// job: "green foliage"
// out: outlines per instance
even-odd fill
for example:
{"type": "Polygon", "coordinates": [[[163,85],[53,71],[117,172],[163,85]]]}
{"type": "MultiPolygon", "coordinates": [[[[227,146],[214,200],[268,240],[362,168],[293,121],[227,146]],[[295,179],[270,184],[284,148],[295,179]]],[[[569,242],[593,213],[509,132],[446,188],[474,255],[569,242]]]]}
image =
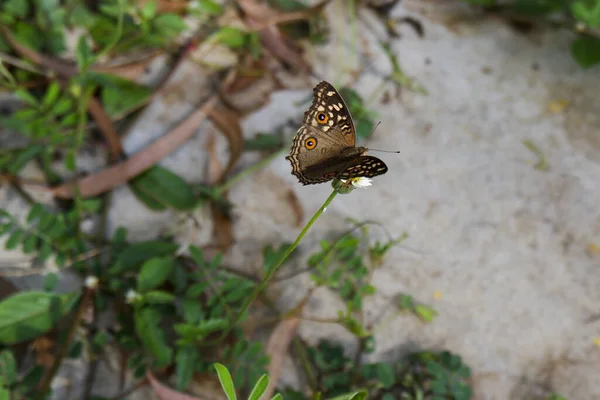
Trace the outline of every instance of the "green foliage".
{"type": "MultiPolygon", "coordinates": [[[[308,347],[307,358],[318,391],[328,398],[360,389],[366,390],[372,398],[417,400],[422,399],[437,399],[468,400],[473,395],[467,381],[471,374],[469,367],[465,366],[460,357],[449,352],[431,352],[427,351],[410,353],[391,363],[382,362],[362,365],[358,365],[345,355],[341,345],[322,340],[316,348],[308,347]]],[[[283,393],[285,399],[306,399],[305,395],[288,388],[283,393]]]]}
{"type": "Polygon", "coordinates": [[[554,393],[547,398],[547,400],[568,400],[567,398],[558,394],[554,393]]]}
{"type": "Polygon", "coordinates": [[[82,265],[82,261],[76,261],[76,257],[87,250],[87,246],[78,234],[78,222],[82,217],[81,212],[88,212],[93,203],[88,201],[81,202],[82,210],[75,209],[66,213],[58,214],[53,213],[40,204],[35,204],[30,210],[25,222],[18,221],[7,212],[0,210],[0,236],[8,235],[5,245],[6,250],[12,250],[20,247],[25,254],[36,253],[38,258],[42,261],[46,261],[50,256],[54,255],[54,260],[58,266],[63,266],[68,262],[72,262],[74,267],[79,269],[82,265]]]}
{"type": "Polygon", "coordinates": [[[269,133],[259,133],[253,138],[244,140],[244,151],[274,151],[283,148],[285,144],[282,136],[269,133]]]}
{"type": "MultiPolygon", "coordinates": [[[[311,278],[316,286],[324,286],[337,293],[346,306],[345,310],[339,310],[338,315],[338,322],[355,335],[362,338],[370,337],[370,329],[364,326],[364,321],[359,317],[363,308],[364,298],[375,295],[376,289],[370,282],[374,269],[380,265],[384,256],[389,250],[403,241],[407,237],[406,233],[397,239],[389,240],[385,242],[376,241],[370,245],[368,230],[365,225],[356,225],[361,226],[363,235],[345,234],[334,242],[322,241],[320,250],[309,257],[308,264],[311,269],[311,278]]],[[[416,313],[421,317],[421,313],[416,313]]]]}
{"type": "MultiPolygon", "coordinates": [[[[223,365],[215,362],[214,367],[223,390],[226,395],[228,400],[236,400],[237,398],[235,388],[235,384],[228,369],[223,365]]],[[[264,394],[269,384],[269,377],[264,373],[256,382],[247,400],[260,400],[262,395],[264,394]]],[[[332,400],[363,400],[367,398],[367,392],[362,390],[348,394],[348,393],[329,399],[332,400]]],[[[270,399],[273,400],[283,400],[284,398],[281,394],[277,394],[270,399]]],[[[291,396],[284,397],[289,400],[292,400],[297,393],[292,393],[291,396]]]]}
{"type": "Polygon", "coordinates": [[[559,14],[566,18],[566,22],[561,26],[568,29],[573,29],[578,35],[571,45],[571,53],[576,62],[583,68],[589,68],[600,63],[600,39],[594,32],[600,25],[600,0],[513,0],[506,2],[500,2],[496,0],[464,0],[474,5],[488,7],[493,6],[496,10],[507,11],[517,18],[522,17],[536,21],[555,21],[555,15],[559,14]]]}
{"type": "Polygon", "coordinates": [[[33,339],[53,328],[57,321],[72,309],[74,303],[77,299],[77,294],[72,294],[60,295],[44,292],[29,291],[27,292],[20,292],[4,299],[0,303],[0,345],[9,345],[33,339]]]}
{"type": "Polygon", "coordinates": [[[155,165],[129,182],[129,186],[136,198],[150,209],[156,211],[163,211],[167,209],[172,209],[182,211],[190,210],[210,202],[226,214],[228,213],[231,206],[230,202],[223,197],[219,187],[211,187],[200,184],[196,185],[191,185],[179,176],[167,169],[161,166],[155,165]]]}
{"type": "Polygon", "coordinates": [[[432,307],[423,304],[419,304],[414,301],[413,297],[409,295],[401,294],[398,298],[397,307],[402,311],[410,311],[424,322],[432,322],[433,320],[438,314],[432,307]]]}
{"type": "Polygon", "coordinates": [[[571,51],[574,58],[578,63],[578,64],[584,68],[589,68],[599,63],[600,63],[600,39],[595,37],[585,35],[581,35],[580,37],[574,40],[571,46],[571,51]]]}

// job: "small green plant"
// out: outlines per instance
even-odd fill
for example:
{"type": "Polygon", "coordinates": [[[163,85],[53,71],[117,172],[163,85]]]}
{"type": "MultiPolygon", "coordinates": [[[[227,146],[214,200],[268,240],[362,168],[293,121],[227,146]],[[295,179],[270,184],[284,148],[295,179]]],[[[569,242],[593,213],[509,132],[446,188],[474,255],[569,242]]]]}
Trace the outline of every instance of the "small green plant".
{"type": "MultiPolygon", "coordinates": [[[[214,367],[216,371],[223,390],[226,395],[228,400],[235,400],[237,399],[234,382],[231,377],[229,370],[223,364],[215,363],[214,367]]],[[[248,397],[248,400],[259,400],[266,390],[269,384],[269,377],[264,373],[257,381],[248,397]]],[[[365,400],[368,394],[364,391],[357,391],[357,392],[341,395],[334,398],[330,398],[330,400],[365,400]]],[[[277,394],[270,399],[273,400],[283,400],[284,398],[281,394],[277,394]]]]}
{"type": "MultiPolygon", "coordinates": [[[[322,340],[317,348],[309,347],[306,354],[310,376],[314,389],[325,396],[333,396],[360,388],[369,392],[369,398],[386,400],[399,399],[411,400],[432,399],[469,400],[473,394],[468,381],[471,373],[469,367],[464,364],[459,356],[446,351],[442,352],[425,351],[410,353],[391,363],[383,362],[359,365],[355,360],[360,358],[360,353],[354,360],[346,357],[341,345],[322,340]]],[[[283,393],[284,398],[294,400],[307,399],[303,394],[288,387],[283,393]]]]}

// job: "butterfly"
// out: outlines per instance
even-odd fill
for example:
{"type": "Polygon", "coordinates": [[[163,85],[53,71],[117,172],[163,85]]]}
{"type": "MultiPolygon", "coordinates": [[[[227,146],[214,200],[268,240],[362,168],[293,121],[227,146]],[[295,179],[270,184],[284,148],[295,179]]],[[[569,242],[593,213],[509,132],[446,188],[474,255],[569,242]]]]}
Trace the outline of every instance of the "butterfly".
{"type": "Polygon", "coordinates": [[[364,154],[369,150],[365,147],[356,147],[356,130],[350,113],[343,99],[336,89],[328,82],[322,81],[313,88],[313,100],[309,109],[305,112],[302,126],[294,137],[290,152],[286,159],[290,161],[293,173],[303,185],[317,184],[329,181],[335,178],[340,179],[347,179],[361,177],[372,177],[384,174],[388,171],[386,164],[378,158],[364,154]]]}

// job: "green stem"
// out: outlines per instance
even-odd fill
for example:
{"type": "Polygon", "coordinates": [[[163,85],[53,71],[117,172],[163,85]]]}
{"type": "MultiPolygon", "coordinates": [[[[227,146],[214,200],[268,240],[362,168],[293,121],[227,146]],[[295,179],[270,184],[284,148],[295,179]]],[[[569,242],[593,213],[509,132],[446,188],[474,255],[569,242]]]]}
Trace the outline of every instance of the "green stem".
{"type": "Polygon", "coordinates": [[[114,34],[111,40],[107,46],[100,52],[96,56],[96,60],[100,59],[100,58],[105,56],[116,46],[120,39],[122,35],[123,31],[123,23],[125,11],[125,4],[123,0],[118,0],[119,12],[117,24],[114,34]]]}
{"type": "MultiPolygon", "coordinates": [[[[241,308],[227,328],[222,334],[218,341],[222,340],[238,323],[249,307],[256,298],[262,292],[276,272],[278,271],[287,258],[299,244],[303,238],[312,226],[330,204],[337,195],[337,191],[334,189],[327,199],[302,230],[294,242],[280,257],[271,269],[267,273],[265,277],[243,304],[241,308]]],[[[204,345],[212,345],[215,343],[204,343],[204,345]]]]}

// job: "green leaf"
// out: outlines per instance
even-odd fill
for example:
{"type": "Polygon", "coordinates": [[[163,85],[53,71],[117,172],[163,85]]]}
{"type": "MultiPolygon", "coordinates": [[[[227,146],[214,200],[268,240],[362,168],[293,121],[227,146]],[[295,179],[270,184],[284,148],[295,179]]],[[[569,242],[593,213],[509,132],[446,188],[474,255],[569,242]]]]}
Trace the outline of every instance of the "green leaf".
{"type": "Polygon", "coordinates": [[[37,248],[38,244],[38,237],[30,234],[24,240],[22,249],[25,254],[30,254],[34,252],[37,248]]]}
{"type": "Polygon", "coordinates": [[[115,17],[119,17],[123,12],[123,11],[120,5],[116,4],[102,4],[98,7],[102,12],[103,13],[109,16],[115,17]]]}
{"type": "Polygon", "coordinates": [[[80,203],[82,210],[91,213],[95,213],[99,212],[101,208],[103,203],[101,199],[95,199],[91,198],[93,199],[86,199],[82,201],[80,203]]]}
{"type": "Polygon", "coordinates": [[[272,7],[284,12],[290,12],[307,10],[308,6],[297,0],[268,0],[268,4],[272,7]]]}
{"type": "Polygon", "coordinates": [[[222,6],[212,0],[195,0],[190,6],[191,10],[197,11],[202,14],[206,14],[212,16],[223,14],[223,10],[222,6]]]}
{"type": "Polygon", "coordinates": [[[60,86],[57,81],[52,81],[46,90],[46,92],[42,101],[42,105],[45,107],[49,107],[55,103],[60,93],[60,86]]]}
{"type": "Polygon", "coordinates": [[[83,342],[79,340],[77,340],[72,346],[69,352],[69,358],[78,358],[81,356],[83,349],[83,342]]]}
{"type": "Polygon", "coordinates": [[[185,321],[191,323],[196,323],[205,317],[205,315],[202,304],[196,299],[185,299],[182,301],[183,315],[185,321]]]}
{"type": "Polygon", "coordinates": [[[172,304],[176,298],[173,294],[163,291],[151,291],[144,294],[143,297],[144,301],[149,304],[172,304]]]}
{"type": "Polygon", "coordinates": [[[68,112],[68,111],[72,111],[73,105],[73,100],[67,97],[63,97],[57,101],[52,110],[57,116],[61,116],[68,112]]]}
{"type": "Polygon", "coordinates": [[[600,61],[600,39],[590,36],[582,35],[574,40],[571,46],[571,51],[574,58],[579,65],[583,68],[589,68],[599,63],[600,61]]]}
{"type": "Polygon", "coordinates": [[[27,223],[31,223],[38,219],[45,211],[45,210],[44,206],[39,203],[35,203],[31,208],[28,214],[27,219],[27,223]]]}
{"type": "Polygon", "coordinates": [[[187,28],[187,26],[181,17],[175,14],[167,13],[166,14],[162,14],[153,20],[153,24],[156,29],[162,34],[169,36],[173,36],[178,34],[187,28]]]}
{"type": "Polygon", "coordinates": [[[43,148],[40,146],[28,146],[26,149],[18,153],[11,163],[8,168],[8,172],[14,175],[21,171],[21,169],[25,167],[26,164],[36,157],[42,153],[43,148]]]}
{"type": "Polygon", "coordinates": [[[205,263],[204,256],[202,250],[196,246],[192,245],[189,247],[189,251],[191,256],[198,265],[199,268],[202,269],[205,263]]]}
{"type": "Polygon", "coordinates": [[[138,200],[151,210],[156,211],[163,211],[167,209],[167,206],[160,201],[154,199],[151,195],[146,193],[139,184],[137,180],[133,180],[129,182],[129,187],[132,191],[138,200]]]}
{"type": "Polygon", "coordinates": [[[155,288],[161,285],[167,280],[173,269],[174,265],[174,260],[169,257],[164,257],[162,258],[152,258],[144,263],[138,276],[138,283],[137,287],[140,292],[144,292],[155,288]]]}
{"type": "Polygon", "coordinates": [[[199,354],[197,349],[191,345],[187,345],[178,349],[175,362],[176,370],[176,390],[183,391],[187,389],[192,378],[197,364],[199,361],[199,354]]]}
{"type": "Polygon", "coordinates": [[[230,374],[227,368],[223,365],[219,363],[215,363],[214,368],[216,369],[219,380],[224,391],[228,399],[229,400],[235,400],[237,399],[235,390],[233,382],[230,374]]]}
{"type": "Polygon", "coordinates": [[[2,382],[9,386],[13,385],[17,379],[17,368],[16,361],[12,352],[8,350],[3,350],[0,354],[0,387],[2,382]]]}
{"type": "Polygon", "coordinates": [[[514,12],[517,13],[535,17],[542,17],[554,12],[557,12],[564,8],[564,0],[538,0],[534,1],[528,0],[516,0],[508,5],[509,9],[514,12]]]}
{"type": "Polygon", "coordinates": [[[180,177],[167,169],[159,166],[155,166],[142,174],[132,181],[137,186],[137,190],[143,191],[148,196],[158,203],[171,207],[178,210],[188,210],[194,207],[196,200],[191,186],[180,177]]]}
{"type": "Polygon", "coordinates": [[[149,98],[152,92],[148,87],[139,84],[130,80],[108,74],[98,73],[90,73],[87,78],[100,85],[100,95],[102,104],[106,112],[112,117],[116,117],[128,113],[144,104],[149,98]]]}
{"type": "Polygon", "coordinates": [[[238,49],[246,46],[248,42],[248,34],[244,31],[240,29],[226,26],[222,27],[210,36],[209,41],[214,41],[218,43],[222,44],[233,49],[238,49]]]}
{"type": "Polygon", "coordinates": [[[415,305],[414,310],[415,313],[422,321],[427,322],[432,322],[433,320],[438,314],[436,310],[429,306],[421,304],[417,304],[419,305],[415,305]]]}
{"type": "Polygon", "coordinates": [[[48,258],[52,253],[52,248],[51,246],[48,242],[44,241],[41,243],[41,247],[38,253],[38,256],[41,261],[46,261],[48,258]]]}
{"type": "Polygon", "coordinates": [[[27,373],[20,383],[23,389],[32,390],[37,386],[38,386],[42,379],[45,373],[45,368],[40,365],[36,365],[27,373]]]}
{"type": "Polygon", "coordinates": [[[157,257],[163,257],[173,255],[178,248],[178,245],[174,243],[161,241],[146,241],[134,244],[126,248],[119,254],[116,262],[109,272],[112,274],[119,274],[125,271],[129,271],[137,269],[145,262],[150,259],[157,257]]]}
{"type": "Polygon", "coordinates": [[[349,394],[348,394],[337,396],[329,400],[363,400],[367,399],[368,393],[369,392],[363,391],[360,391],[349,394]]]}
{"type": "Polygon", "coordinates": [[[76,58],[78,67],[80,71],[86,70],[89,65],[93,62],[93,54],[88,42],[89,38],[86,34],[79,37],[76,49],[76,58]]]}
{"type": "Polygon", "coordinates": [[[5,243],[5,249],[8,250],[12,250],[16,249],[18,245],[22,242],[25,235],[24,231],[20,229],[16,229],[18,230],[13,231],[5,243]]]}
{"type": "Polygon", "coordinates": [[[109,336],[106,332],[102,331],[96,333],[93,337],[91,342],[94,347],[98,349],[100,349],[105,346],[108,342],[109,340],[109,336]]]}
{"type": "Polygon", "coordinates": [[[571,5],[571,10],[576,19],[584,23],[591,28],[595,28],[600,26],[600,2],[596,0],[597,1],[583,0],[573,1],[571,5]]]}
{"type": "Polygon", "coordinates": [[[414,300],[411,295],[400,294],[398,298],[398,306],[400,310],[404,310],[411,309],[414,307],[414,300]]]}
{"type": "Polygon", "coordinates": [[[38,105],[38,101],[30,92],[25,89],[19,88],[14,93],[16,97],[28,105],[32,107],[37,107],[38,105]]]}
{"type": "Polygon", "coordinates": [[[263,267],[265,271],[269,271],[275,266],[276,262],[280,260],[284,253],[287,252],[292,245],[291,243],[282,243],[277,250],[271,246],[266,246],[263,250],[263,267]]]}
{"type": "Polygon", "coordinates": [[[385,388],[390,388],[394,385],[395,381],[395,375],[393,367],[390,364],[381,362],[376,365],[376,370],[377,376],[385,388]]]}
{"type": "Polygon", "coordinates": [[[56,295],[51,293],[34,291],[28,291],[26,292],[21,292],[6,298],[0,302],[0,344],[5,345],[9,345],[26,341],[37,337],[54,327],[55,323],[64,315],[69,312],[73,304],[78,298],[76,294],[56,295]]]}
{"type": "Polygon", "coordinates": [[[135,312],[135,325],[136,331],[145,347],[155,358],[157,362],[156,368],[165,367],[171,363],[172,355],[172,349],[168,346],[165,333],[160,327],[160,312],[151,308],[144,308],[135,312]]]}
{"type": "Polygon", "coordinates": [[[14,28],[13,34],[16,40],[22,44],[32,49],[36,50],[40,50],[43,42],[43,37],[40,33],[34,26],[24,22],[18,22],[14,28]]]}
{"type": "Polygon", "coordinates": [[[266,134],[258,133],[254,138],[245,140],[243,151],[259,151],[276,150],[282,148],[284,144],[283,139],[280,135],[266,134]]]}
{"type": "Polygon", "coordinates": [[[157,5],[156,1],[148,1],[141,7],[140,12],[141,16],[145,19],[152,19],[156,14],[157,5]]]}
{"type": "Polygon", "coordinates": [[[277,393],[271,400],[284,400],[283,396],[281,394],[277,393]]]}
{"type": "Polygon", "coordinates": [[[4,8],[3,12],[7,13],[14,16],[21,18],[25,18],[29,11],[29,2],[22,0],[10,0],[3,3],[4,8]]]}
{"type": "Polygon", "coordinates": [[[66,153],[64,157],[64,164],[67,169],[72,172],[74,172],[76,168],[76,149],[69,149],[66,153]]]}
{"type": "Polygon", "coordinates": [[[251,393],[248,398],[248,400],[260,400],[260,398],[264,393],[266,390],[269,383],[269,377],[265,374],[264,373],[255,385],[251,393]]]}
{"type": "Polygon", "coordinates": [[[82,4],[74,3],[69,15],[70,21],[73,25],[75,25],[88,28],[92,26],[96,20],[96,16],[92,13],[82,4]]]}

